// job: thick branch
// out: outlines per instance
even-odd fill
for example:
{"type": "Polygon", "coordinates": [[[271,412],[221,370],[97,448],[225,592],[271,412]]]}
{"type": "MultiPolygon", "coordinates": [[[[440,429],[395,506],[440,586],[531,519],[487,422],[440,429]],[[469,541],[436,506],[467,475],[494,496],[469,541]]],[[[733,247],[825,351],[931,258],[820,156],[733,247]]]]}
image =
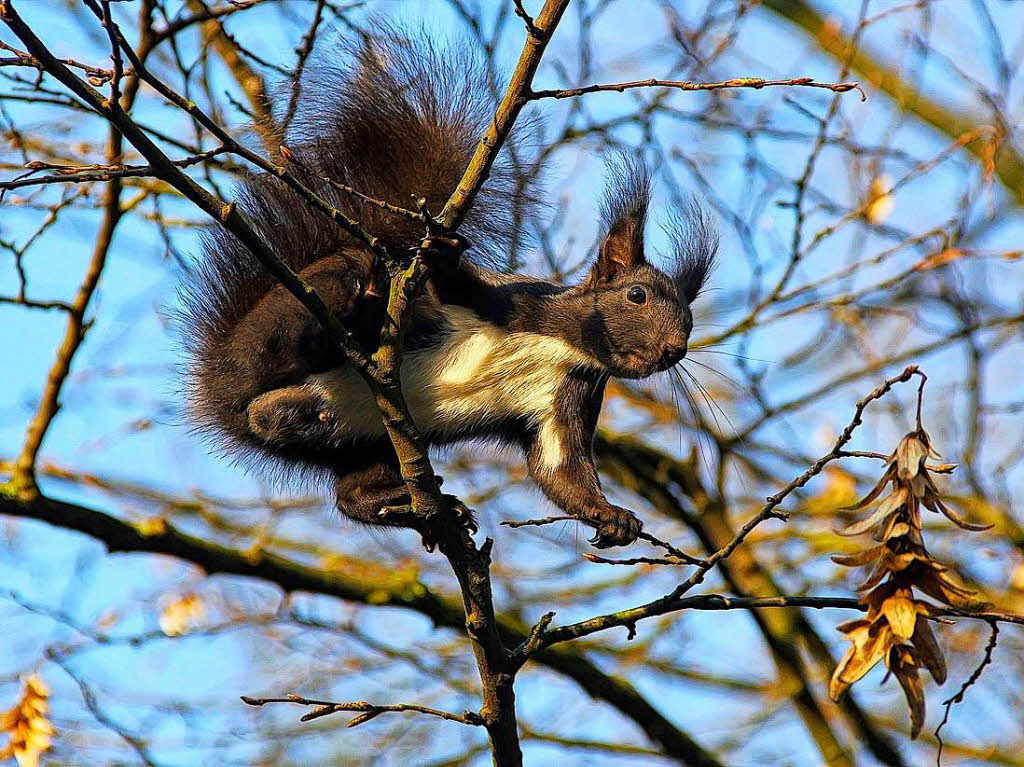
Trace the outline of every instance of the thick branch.
{"type": "Polygon", "coordinates": [[[544,52],[570,0],[547,0],[539,14],[532,24],[529,35],[504,96],[500,102],[493,120],[481,138],[466,170],[455,191],[438,217],[440,222],[447,230],[455,231],[471,207],[477,194],[487,178],[498,153],[508,137],[521,110],[530,99],[532,82],[544,52]]]}

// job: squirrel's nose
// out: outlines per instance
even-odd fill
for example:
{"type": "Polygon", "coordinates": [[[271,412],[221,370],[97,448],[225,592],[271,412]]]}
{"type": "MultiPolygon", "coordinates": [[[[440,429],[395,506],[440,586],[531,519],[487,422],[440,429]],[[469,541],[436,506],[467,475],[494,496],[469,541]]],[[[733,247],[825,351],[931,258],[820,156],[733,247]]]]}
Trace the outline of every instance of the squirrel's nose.
{"type": "Polygon", "coordinates": [[[687,349],[686,343],[684,342],[680,345],[674,345],[668,346],[663,350],[660,362],[664,370],[672,367],[685,357],[687,349]]]}

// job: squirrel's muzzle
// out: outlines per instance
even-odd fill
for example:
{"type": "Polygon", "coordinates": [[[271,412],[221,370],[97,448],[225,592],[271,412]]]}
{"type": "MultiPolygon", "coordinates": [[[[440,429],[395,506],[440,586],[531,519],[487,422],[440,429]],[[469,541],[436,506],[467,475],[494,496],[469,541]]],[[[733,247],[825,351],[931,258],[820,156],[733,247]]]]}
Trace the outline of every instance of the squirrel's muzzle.
{"type": "Polygon", "coordinates": [[[687,345],[684,340],[681,345],[674,345],[666,346],[661,355],[659,362],[659,370],[667,370],[674,366],[685,357],[687,350],[687,345]]]}

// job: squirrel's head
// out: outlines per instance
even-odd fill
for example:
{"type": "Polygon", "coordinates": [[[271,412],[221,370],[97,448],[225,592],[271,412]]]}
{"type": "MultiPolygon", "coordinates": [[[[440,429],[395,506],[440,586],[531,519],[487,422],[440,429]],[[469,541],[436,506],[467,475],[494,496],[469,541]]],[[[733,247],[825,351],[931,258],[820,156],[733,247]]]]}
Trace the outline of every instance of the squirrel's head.
{"type": "Polygon", "coordinates": [[[673,266],[666,273],[647,262],[644,249],[644,233],[650,196],[650,178],[645,166],[638,162],[625,161],[618,164],[607,188],[602,214],[604,233],[596,262],[579,288],[590,310],[585,316],[582,338],[586,351],[600,361],[614,377],[642,378],[673,367],[685,356],[693,321],[690,306],[703,286],[712,266],[718,242],[716,234],[705,213],[693,203],[678,215],[669,230],[675,251],[673,266]]]}

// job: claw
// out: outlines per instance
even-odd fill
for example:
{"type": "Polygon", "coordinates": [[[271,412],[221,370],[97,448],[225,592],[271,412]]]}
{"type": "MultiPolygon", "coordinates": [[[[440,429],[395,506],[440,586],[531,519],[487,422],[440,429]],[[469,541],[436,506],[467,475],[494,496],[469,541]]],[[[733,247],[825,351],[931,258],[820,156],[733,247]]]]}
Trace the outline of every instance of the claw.
{"type": "Polygon", "coordinates": [[[458,234],[447,236],[436,234],[422,240],[419,250],[422,255],[439,267],[444,264],[449,266],[459,263],[461,256],[470,246],[468,239],[458,234]]]}
{"type": "Polygon", "coordinates": [[[400,514],[407,514],[412,511],[412,507],[407,504],[402,505],[388,506],[382,506],[378,512],[378,516],[383,517],[400,514]]]}
{"type": "Polygon", "coordinates": [[[445,495],[444,497],[451,511],[455,513],[457,519],[462,527],[463,527],[473,534],[478,533],[478,528],[473,511],[460,500],[456,497],[451,495],[445,495]]]}
{"type": "Polygon", "coordinates": [[[599,515],[593,521],[597,528],[595,535],[590,539],[590,543],[596,547],[602,549],[614,546],[627,546],[637,539],[642,528],[642,523],[631,511],[617,507],[611,507],[601,511],[599,515]]]}
{"type": "MultiPolygon", "coordinates": [[[[460,528],[466,530],[471,534],[475,534],[478,530],[473,511],[453,495],[444,495],[443,497],[447,504],[448,510],[453,513],[460,528]]],[[[430,520],[420,530],[423,546],[427,552],[434,552],[438,542],[432,531],[432,526],[437,524],[438,520],[430,520]]],[[[379,513],[383,516],[392,509],[404,511],[410,511],[412,507],[407,506],[403,507],[383,507],[379,513]]]]}

